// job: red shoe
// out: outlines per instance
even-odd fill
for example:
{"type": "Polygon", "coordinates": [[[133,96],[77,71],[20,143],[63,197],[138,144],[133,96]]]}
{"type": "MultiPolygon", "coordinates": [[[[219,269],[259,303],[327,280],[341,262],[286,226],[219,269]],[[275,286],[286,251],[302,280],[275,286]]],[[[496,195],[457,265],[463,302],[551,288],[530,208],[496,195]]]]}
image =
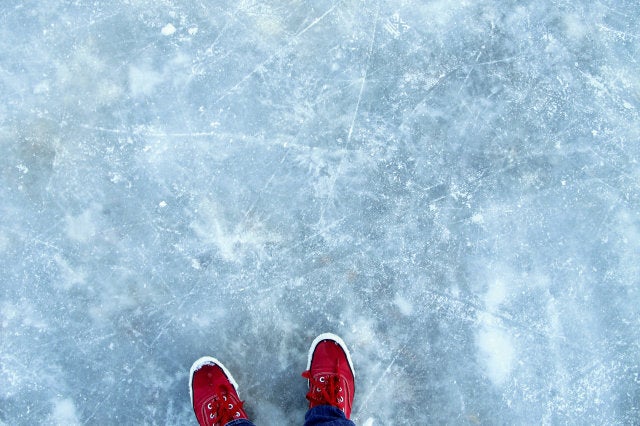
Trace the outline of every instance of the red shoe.
{"type": "Polygon", "coordinates": [[[350,354],[343,340],[339,337],[330,333],[325,333],[317,337],[313,342],[309,352],[307,368],[301,375],[309,380],[309,390],[306,397],[309,401],[309,409],[322,405],[330,405],[338,408],[344,412],[347,419],[350,418],[354,394],[354,384],[355,376],[350,354]]]}
{"type": "Polygon", "coordinates": [[[190,370],[190,393],[192,406],[200,426],[223,426],[234,420],[248,418],[243,408],[243,404],[237,392],[238,385],[224,365],[214,358],[210,357],[203,357],[194,362],[190,370]]]}

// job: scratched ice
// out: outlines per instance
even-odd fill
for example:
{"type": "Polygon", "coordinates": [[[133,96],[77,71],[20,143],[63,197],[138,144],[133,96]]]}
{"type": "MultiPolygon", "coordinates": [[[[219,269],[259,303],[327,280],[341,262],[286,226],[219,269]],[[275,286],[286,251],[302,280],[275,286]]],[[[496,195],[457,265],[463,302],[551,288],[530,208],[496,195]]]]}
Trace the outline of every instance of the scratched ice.
{"type": "Polygon", "coordinates": [[[237,378],[248,412],[258,425],[300,424],[305,411],[303,370],[308,345],[318,332],[335,331],[350,344],[357,371],[354,417],[358,424],[635,424],[640,417],[640,39],[640,4],[632,0],[522,1],[241,1],[133,0],[80,2],[48,1],[2,2],[0,17],[0,424],[195,424],[186,387],[189,366],[198,356],[213,355],[224,361],[237,378]]]}

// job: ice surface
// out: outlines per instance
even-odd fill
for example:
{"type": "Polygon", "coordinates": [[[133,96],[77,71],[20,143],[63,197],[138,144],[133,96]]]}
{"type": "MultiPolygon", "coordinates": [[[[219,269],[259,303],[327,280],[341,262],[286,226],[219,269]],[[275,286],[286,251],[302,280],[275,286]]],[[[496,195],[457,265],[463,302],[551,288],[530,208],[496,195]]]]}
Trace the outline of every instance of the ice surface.
{"type": "Polygon", "coordinates": [[[0,424],[195,424],[187,387],[190,363],[204,355],[216,356],[235,374],[249,413],[258,425],[300,424],[305,411],[305,382],[301,377],[309,344],[318,333],[332,331],[343,337],[351,349],[358,376],[353,416],[358,424],[637,424],[640,418],[640,28],[640,3],[627,0],[531,1],[234,1],[194,2],[185,0],[57,1],[2,1],[0,14],[0,424]]]}

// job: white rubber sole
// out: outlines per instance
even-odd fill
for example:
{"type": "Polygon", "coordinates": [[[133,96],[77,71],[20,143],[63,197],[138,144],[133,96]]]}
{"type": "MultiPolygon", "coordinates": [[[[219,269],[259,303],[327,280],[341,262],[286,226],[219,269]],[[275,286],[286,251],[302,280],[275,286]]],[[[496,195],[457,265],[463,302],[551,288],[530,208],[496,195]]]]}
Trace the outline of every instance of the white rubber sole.
{"type": "Polygon", "coordinates": [[[332,333],[324,333],[316,337],[312,343],[308,355],[307,370],[309,370],[312,362],[313,354],[318,344],[325,340],[330,340],[336,342],[342,349],[345,353],[351,370],[355,380],[355,371],[351,357],[350,353],[344,341],[338,336],[332,333]]]}
{"type": "Polygon", "coordinates": [[[215,365],[221,368],[233,386],[238,394],[238,398],[240,398],[238,391],[238,385],[234,378],[224,365],[216,359],[208,356],[204,356],[195,361],[192,365],[190,369],[190,374],[189,389],[191,401],[191,405],[193,408],[193,387],[192,383],[195,372],[202,368],[203,366],[208,365],[215,365]]]}

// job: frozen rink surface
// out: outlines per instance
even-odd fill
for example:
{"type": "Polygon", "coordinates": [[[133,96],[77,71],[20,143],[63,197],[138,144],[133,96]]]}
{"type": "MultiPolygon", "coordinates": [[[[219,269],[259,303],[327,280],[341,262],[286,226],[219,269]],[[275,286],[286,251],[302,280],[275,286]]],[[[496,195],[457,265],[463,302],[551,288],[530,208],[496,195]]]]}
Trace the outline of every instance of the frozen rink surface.
{"type": "Polygon", "coordinates": [[[174,0],[6,1],[0,4],[0,425],[194,425],[188,390],[189,366],[204,354],[221,359],[234,374],[251,418],[259,425],[300,425],[306,409],[304,370],[308,346],[316,335],[329,330],[342,336],[352,351],[357,381],[353,417],[358,425],[418,425],[639,424],[640,418],[640,5],[636,0],[450,1],[333,0],[203,1],[174,0]]]}

